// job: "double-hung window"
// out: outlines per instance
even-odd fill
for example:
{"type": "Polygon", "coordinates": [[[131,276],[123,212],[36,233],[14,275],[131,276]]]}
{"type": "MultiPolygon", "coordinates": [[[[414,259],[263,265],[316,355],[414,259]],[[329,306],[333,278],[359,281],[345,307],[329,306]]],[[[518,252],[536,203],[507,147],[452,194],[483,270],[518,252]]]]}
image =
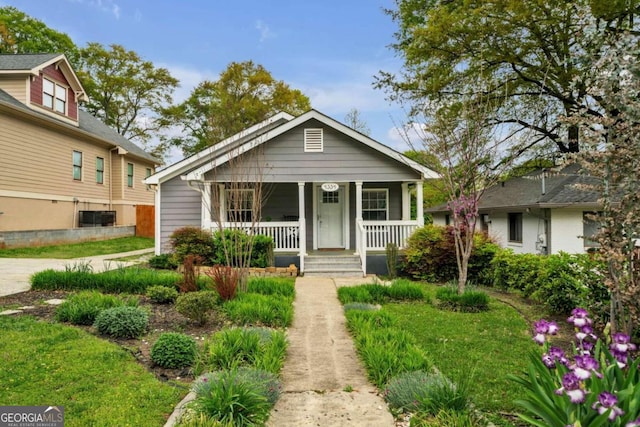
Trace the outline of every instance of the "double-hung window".
{"type": "Polygon", "coordinates": [[[362,214],[363,220],[378,220],[383,221],[388,219],[388,200],[389,194],[387,189],[362,189],[362,214]]]}
{"type": "Polygon", "coordinates": [[[104,182],[104,158],[100,157],[96,157],[96,183],[99,184],[103,184],[104,182]]]}
{"type": "Polygon", "coordinates": [[[78,151],[73,151],[72,159],[73,167],[73,179],[77,181],[81,181],[82,179],[82,152],[78,151]]]}
{"type": "Polygon", "coordinates": [[[43,79],[43,105],[57,112],[64,114],[66,113],[67,95],[67,89],[64,87],[47,79],[43,79]]]}
{"type": "Polygon", "coordinates": [[[523,218],[522,213],[509,213],[508,216],[509,234],[508,238],[509,242],[522,243],[523,239],[522,224],[523,218]]]}
{"type": "Polygon", "coordinates": [[[127,186],[131,188],[134,186],[134,165],[131,163],[127,163],[127,186]]]}
{"type": "Polygon", "coordinates": [[[230,222],[252,222],[253,218],[254,198],[255,194],[254,189],[227,189],[226,192],[227,220],[230,222]]]}

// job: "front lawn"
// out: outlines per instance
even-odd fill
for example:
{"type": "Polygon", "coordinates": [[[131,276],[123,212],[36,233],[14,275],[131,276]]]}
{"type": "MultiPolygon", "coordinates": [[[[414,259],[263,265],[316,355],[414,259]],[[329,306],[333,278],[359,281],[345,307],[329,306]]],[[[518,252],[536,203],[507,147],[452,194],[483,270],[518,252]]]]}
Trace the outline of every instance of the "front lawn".
{"type": "Polygon", "coordinates": [[[126,237],[107,240],[83,242],[82,243],[22,248],[6,249],[0,249],[0,258],[37,258],[68,259],[118,253],[150,248],[154,247],[154,239],[143,237],[126,237]]]}
{"type": "Polygon", "coordinates": [[[5,405],[54,405],[65,406],[65,426],[115,425],[122,426],[162,425],[173,410],[175,405],[186,394],[186,386],[178,386],[158,380],[137,363],[131,354],[119,346],[93,336],[78,328],[57,324],[45,323],[28,316],[0,316],[0,328],[3,332],[0,342],[0,401],[5,405]]]}

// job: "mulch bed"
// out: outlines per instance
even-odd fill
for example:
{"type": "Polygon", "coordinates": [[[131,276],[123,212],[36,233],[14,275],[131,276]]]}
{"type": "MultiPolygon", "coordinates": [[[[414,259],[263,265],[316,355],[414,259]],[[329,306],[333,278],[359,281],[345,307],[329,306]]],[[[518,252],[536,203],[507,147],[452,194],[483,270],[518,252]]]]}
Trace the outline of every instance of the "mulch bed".
{"type": "MultiPolygon", "coordinates": [[[[198,325],[177,312],[172,304],[156,304],[152,302],[145,296],[139,296],[140,307],[147,309],[149,313],[149,326],[148,333],[139,339],[115,339],[99,335],[93,327],[68,325],[84,329],[90,333],[117,344],[132,354],[139,363],[161,380],[174,380],[190,382],[194,379],[193,372],[189,369],[165,369],[154,364],[151,360],[150,354],[151,348],[160,334],[164,332],[180,332],[191,336],[201,343],[204,339],[225,326],[223,318],[212,316],[204,326],[198,325]]],[[[0,311],[10,308],[29,306],[33,307],[13,316],[29,315],[46,322],[55,322],[55,311],[57,306],[45,303],[45,301],[53,299],[66,299],[71,292],[63,291],[37,291],[33,290],[17,294],[0,297],[0,311]]]]}

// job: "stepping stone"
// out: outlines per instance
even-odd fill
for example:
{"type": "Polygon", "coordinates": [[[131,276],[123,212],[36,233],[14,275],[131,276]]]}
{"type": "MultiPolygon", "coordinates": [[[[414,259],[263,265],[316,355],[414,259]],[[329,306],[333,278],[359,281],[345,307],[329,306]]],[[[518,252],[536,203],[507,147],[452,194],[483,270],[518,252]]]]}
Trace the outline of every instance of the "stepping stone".
{"type": "Polygon", "coordinates": [[[61,304],[66,300],[62,299],[49,299],[51,300],[46,300],[45,303],[51,305],[59,305],[61,304]]]}
{"type": "Polygon", "coordinates": [[[35,309],[35,306],[22,306],[24,307],[19,307],[18,310],[30,310],[35,309]]]}
{"type": "Polygon", "coordinates": [[[6,310],[1,312],[0,311],[0,315],[8,315],[19,314],[23,312],[22,310],[6,310]]]}

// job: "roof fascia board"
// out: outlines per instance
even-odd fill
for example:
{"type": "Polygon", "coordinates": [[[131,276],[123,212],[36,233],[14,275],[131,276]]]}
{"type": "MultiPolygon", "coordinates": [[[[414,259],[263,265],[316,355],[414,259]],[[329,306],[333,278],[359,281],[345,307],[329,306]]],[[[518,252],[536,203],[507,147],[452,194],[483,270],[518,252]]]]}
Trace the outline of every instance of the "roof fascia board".
{"type": "Polygon", "coordinates": [[[201,164],[204,161],[209,161],[218,152],[222,152],[231,145],[245,138],[249,137],[254,133],[272,124],[282,121],[291,121],[295,117],[285,112],[281,112],[234,135],[189,157],[186,158],[160,171],[144,180],[146,184],[159,184],[169,180],[177,176],[182,175],[190,169],[201,164]]]}

